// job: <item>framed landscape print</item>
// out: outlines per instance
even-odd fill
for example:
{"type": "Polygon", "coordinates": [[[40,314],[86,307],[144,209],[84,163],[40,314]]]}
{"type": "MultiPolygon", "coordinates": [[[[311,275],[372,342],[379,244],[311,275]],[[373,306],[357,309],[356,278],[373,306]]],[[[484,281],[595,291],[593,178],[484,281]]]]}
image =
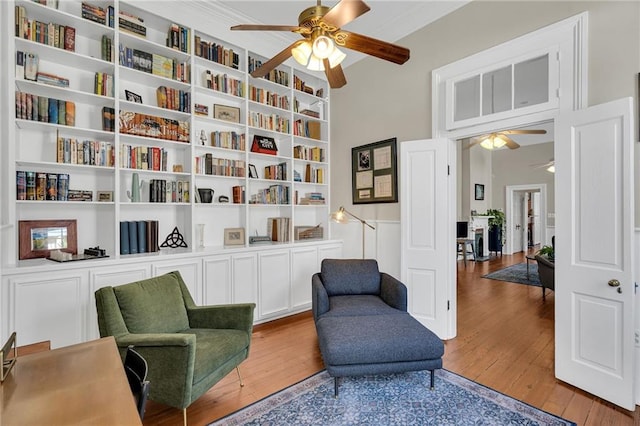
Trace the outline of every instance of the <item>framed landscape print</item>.
{"type": "Polygon", "coordinates": [[[385,140],[352,148],[352,198],[354,204],[379,203],[389,203],[398,202],[397,183],[397,141],[395,137],[385,140]]]}

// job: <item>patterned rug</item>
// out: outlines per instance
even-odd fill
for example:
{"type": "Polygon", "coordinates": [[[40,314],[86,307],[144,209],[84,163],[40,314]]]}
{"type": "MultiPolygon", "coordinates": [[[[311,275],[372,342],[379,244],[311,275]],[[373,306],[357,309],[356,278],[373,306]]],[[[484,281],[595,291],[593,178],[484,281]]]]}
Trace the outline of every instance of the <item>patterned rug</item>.
{"type": "Polygon", "coordinates": [[[537,264],[535,261],[529,262],[529,278],[527,278],[527,268],[525,263],[516,264],[482,276],[484,278],[523,284],[540,287],[541,285],[539,280],[537,264]]]}
{"type": "Polygon", "coordinates": [[[327,372],[323,371],[215,422],[210,425],[275,425],[279,426],[300,425],[518,425],[571,425],[575,424],[526,404],[446,370],[436,370],[435,390],[429,390],[429,373],[425,371],[400,374],[344,378],[340,380],[339,397],[334,399],[334,382],[327,372]]]}

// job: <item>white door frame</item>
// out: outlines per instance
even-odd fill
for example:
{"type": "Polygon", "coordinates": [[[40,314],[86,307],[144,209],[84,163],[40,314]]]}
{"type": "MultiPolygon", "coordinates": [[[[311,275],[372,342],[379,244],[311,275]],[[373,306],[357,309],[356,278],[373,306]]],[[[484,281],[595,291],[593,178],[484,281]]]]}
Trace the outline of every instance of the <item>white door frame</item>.
{"type": "MultiPolygon", "coordinates": [[[[547,222],[546,218],[547,214],[547,184],[524,184],[522,185],[510,185],[506,186],[505,201],[505,210],[506,230],[504,254],[514,254],[514,232],[513,223],[515,223],[515,219],[514,215],[520,213],[513,210],[515,193],[525,191],[535,191],[540,192],[540,229],[546,231],[547,222]]],[[[546,235],[546,233],[542,233],[541,235],[546,235]]]]}

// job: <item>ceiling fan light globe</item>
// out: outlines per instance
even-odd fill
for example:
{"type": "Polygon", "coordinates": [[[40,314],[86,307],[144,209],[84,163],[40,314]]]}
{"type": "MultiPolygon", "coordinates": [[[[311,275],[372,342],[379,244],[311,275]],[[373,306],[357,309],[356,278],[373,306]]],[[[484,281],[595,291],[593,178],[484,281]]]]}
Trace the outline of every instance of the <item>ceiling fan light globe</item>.
{"type": "Polygon", "coordinates": [[[551,173],[555,173],[555,165],[550,165],[546,170],[551,173]]]}
{"type": "Polygon", "coordinates": [[[334,48],[334,44],[332,39],[323,35],[319,35],[321,36],[316,37],[313,43],[312,49],[314,54],[317,58],[322,59],[328,58],[333,52],[334,48]]]}
{"type": "Polygon", "coordinates": [[[316,54],[312,54],[310,58],[309,62],[307,66],[307,69],[313,71],[324,71],[324,67],[322,59],[319,58],[314,55],[316,54]]]}
{"type": "Polygon", "coordinates": [[[506,141],[501,138],[497,136],[493,138],[493,147],[496,148],[500,148],[506,145],[506,141]]]}
{"type": "Polygon", "coordinates": [[[333,52],[329,57],[328,60],[329,60],[330,68],[333,68],[340,64],[346,57],[346,54],[340,50],[336,47],[333,52]]]}
{"type": "Polygon", "coordinates": [[[296,47],[291,50],[292,55],[295,60],[301,65],[306,66],[309,62],[312,52],[312,48],[309,42],[305,42],[300,44],[296,47]]]}
{"type": "Polygon", "coordinates": [[[480,144],[480,146],[488,150],[493,150],[494,148],[492,140],[489,138],[485,138],[480,144]]]}

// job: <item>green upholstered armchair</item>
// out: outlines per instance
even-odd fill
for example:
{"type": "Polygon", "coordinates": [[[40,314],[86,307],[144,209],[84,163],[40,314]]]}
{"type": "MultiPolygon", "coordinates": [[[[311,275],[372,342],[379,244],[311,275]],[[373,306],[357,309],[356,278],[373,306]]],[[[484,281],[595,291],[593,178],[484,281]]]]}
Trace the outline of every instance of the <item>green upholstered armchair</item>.
{"type": "Polygon", "coordinates": [[[250,346],[255,303],[211,306],[196,306],[179,272],[175,271],[164,275],[115,287],[104,287],[95,292],[100,337],[114,336],[121,353],[125,353],[128,346],[132,345],[147,360],[150,385],[149,399],[184,410],[193,402],[247,358],[250,346]]]}

